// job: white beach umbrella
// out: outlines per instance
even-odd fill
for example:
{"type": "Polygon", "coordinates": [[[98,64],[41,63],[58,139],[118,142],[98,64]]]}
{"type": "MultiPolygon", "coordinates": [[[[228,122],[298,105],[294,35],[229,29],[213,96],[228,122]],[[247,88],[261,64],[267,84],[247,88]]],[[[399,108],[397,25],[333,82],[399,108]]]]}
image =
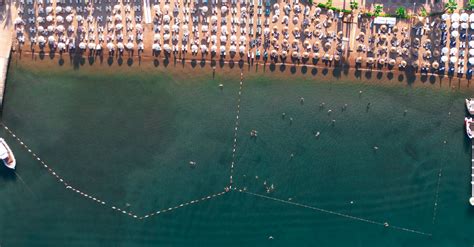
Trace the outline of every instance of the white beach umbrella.
{"type": "Polygon", "coordinates": [[[53,42],[55,41],[55,37],[51,35],[51,36],[48,37],[48,42],[52,43],[53,42]]]}
{"type": "Polygon", "coordinates": [[[450,58],[450,62],[453,63],[455,63],[457,61],[457,57],[455,56],[451,56],[450,58]]]}
{"type": "Polygon", "coordinates": [[[164,25],[163,28],[165,32],[169,32],[170,30],[170,26],[168,25],[164,25]]]}
{"type": "Polygon", "coordinates": [[[203,53],[207,52],[208,49],[206,45],[201,45],[200,48],[201,48],[201,52],[203,53]]]}
{"type": "Polygon", "coordinates": [[[457,13],[453,13],[451,16],[451,20],[454,22],[455,22],[459,21],[460,17],[461,16],[457,13]]]}
{"type": "Polygon", "coordinates": [[[451,26],[453,29],[458,29],[460,25],[459,22],[453,22],[451,26]]]}
{"type": "Polygon", "coordinates": [[[211,23],[216,23],[218,19],[219,18],[215,15],[214,14],[211,18],[211,23]]]}
{"type": "Polygon", "coordinates": [[[143,26],[139,23],[135,25],[135,28],[136,30],[141,32],[142,30],[143,32],[143,26]]]}
{"type": "Polygon", "coordinates": [[[40,36],[38,37],[38,41],[40,44],[44,44],[46,40],[45,40],[44,36],[40,36]]]}
{"type": "MultiPolygon", "coordinates": [[[[207,13],[208,11],[208,7],[207,6],[203,6],[201,9],[201,10],[203,13],[207,13]]],[[[242,7],[243,9],[246,7],[242,7]]]]}
{"type": "Polygon", "coordinates": [[[97,44],[95,48],[95,49],[100,51],[101,49],[102,51],[102,45],[101,44],[97,44]]]}
{"type": "Polygon", "coordinates": [[[56,13],[61,13],[62,11],[62,7],[61,6],[57,6],[55,9],[55,13],[58,14],[56,13]]]}
{"type": "Polygon", "coordinates": [[[46,21],[48,22],[52,22],[53,20],[53,16],[49,15],[46,17],[46,21]]]}
{"type": "Polygon", "coordinates": [[[211,52],[216,52],[217,50],[217,46],[216,45],[212,45],[211,48],[211,52]]]}
{"type": "Polygon", "coordinates": [[[115,46],[112,42],[109,42],[107,45],[107,49],[110,51],[114,50],[115,46]]]}
{"type": "Polygon", "coordinates": [[[471,13],[469,17],[469,21],[472,22],[474,22],[474,13],[471,13]]]}
{"type": "Polygon", "coordinates": [[[122,42],[118,42],[120,43],[117,43],[117,48],[121,50],[123,50],[125,48],[123,43],[122,42]]]}
{"type": "Polygon", "coordinates": [[[79,47],[79,48],[83,50],[86,49],[86,44],[84,42],[80,42],[79,47]]]}
{"type": "Polygon", "coordinates": [[[23,23],[23,22],[22,18],[18,17],[17,17],[14,22],[16,25],[23,23]]]}
{"type": "Polygon", "coordinates": [[[220,41],[224,43],[225,42],[227,41],[227,37],[225,35],[221,35],[220,37],[220,41]]]}
{"type": "Polygon", "coordinates": [[[459,32],[457,31],[452,31],[451,36],[455,38],[457,38],[459,36],[459,32]]]}
{"type": "Polygon", "coordinates": [[[45,9],[47,14],[51,13],[53,9],[51,6],[47,6],[49,7],[45,7],[47,8],[45,9]]]}
{"type": "Polygon", "coordinates": [[[64,26],[62,25],[58,25],[56,28],[57,31],[60,32],[64,32],[65,30],[64,26]]]}
{"type": "Polygon", "coordinates": [[[163,37],[164,41],[168,41],[170,38],[170,34],[167,33],[163,35],[163,37]]]}
{"type": "Polygon", "coordinates": [[[80,22],[84,19],[83,18],[81,15],[77,15],[76,18],[77,21],[80,22]]]}
{"type": "Polygon", "coordinates": [[[58,49],[60,50],[64,50],[66,48],[66,44],[62,42],[59,42],[58,45],[58,49]]]}
{"type": "Polygon", "coordinates": [[[154,36],[153,40],[155,41],[159,41],[161,37],[159,33],[155,33],[157,34],[154,34],[154,36]]]}
{"type": "Polygon", "coordinates": [[[44,18],[40,16],[41,17],[37,17],[36,19],[38,23],[43,23],[44,22],[44,18]]]}
{"type": "Polygon", "coordinates": [[[221,13],[224,14],[227,12],[228,8],[226,6],[222,6],[221,9],[221,13]]]}
{"type": "Polygon", "coordinates": [[[441,59],[442,62],[447,62],[448,61],[448,57],[446,56],[442,56],[441,59]]]}
{"type": "Polygon", "coordinates": [[[469,41],[469,48],[474,48],[474,40],[470,40],[472,41],[469,41]]]}
{"type": "Polygon", "coordinates": [[[474,57],[469,57],[468,62],[470,65],[474,65],[474,57]]]}
{"type": "Polygon", "coordinates": [[[72,23],[73,17],[72,15],[68,15],[67,17],[66,15],[66,21],[70,23],[71,21],[72,23]]]}
{"type": "Polygon", "coordinates": [[[62,16],[56,16],[56,22],[59,23],[63,23],[64,19],[62,16]]]}
{"type": "Polygon", "coordinates": [[[231,43],[232,42],[236,42],[237,40],[237,39],[236,35],[232,35],[230,38],[231,43]]]}
{"type": "Polygon", "coordinates": [[[468,24],[466,22],[462,22],[464,23],[461,23],[461,28],[463,29],[467,29],[468,28],[468,24]]]}
{"type": "Polygon", "coordinates": [[[53,32],[55,28],[54,27],[53,25],[49,25],[47,28],[48,33],[49,32],[53,32]]]}
{"type": "Polygon", "coordinates": [[[163,20],[165,23],[169,23],[171,18],[170,17],[169,15],[165,15],[163,16],[163,20]]]}
{"type": "Polygon", "coordinates": [[[457,55],[458,49],[456,47],[452,47],[454,48],[451,48],[450,53],[450,55],[457,55]]]}
{"type": "Polygon", "coordinates": [[[160,51],[161,49],[160,45],[156,43],[155,42],[152,46],[152,49],[156,51],[160,51]]]}
{"type": "Polygon", "coordinates": [[[117,11],[119,11],[121,8],[122,7],[118,4],[114,6],[114,10],[117,11]]]}
{"type": "Polygon", "coordinates": [[[442,20],[446,21],[450,19],[450,15],[449,15],[445,13],[446,14],[444,14],[441,16],[442,20]]]}
{"type": "Polygon", "coordinates": [[[92,43],[88,43],[88,46],[87,46],[89,50],[94,50],[96,46],[95,45],[95,44],[91,42],[92,43]]]}
{"type": "Polygon", "coordinates": [[[245,51],[245,46],[241,45],[240,47],[239,45],[239,51],[240,53],[244,53],[245,51]]]}
{"type": "Polygon", "coordinates": [[[235,45],[231,45],[229,49],[230,52],[236,52],[236,46],[235,45]]]}
{"type": "Polygon", "coordinates": [[[273,6],[274,9],[276,10],[280,8],[279,4],[277,3],[276,2],[273,6]]]}
{"type": "Polygon", "coordinates": [[[469,54],[470,56],[474,56],[474,49],[469,49],[469,54]]]}
{"type": "Polygon", "coordinates": [[[443,47],[441,51],[443,55],[444,54],[445,54],[449,52],[449,48],[447,47],[443,47]]]}
{"type": "Polygon", "coordinates": [[[469,14],[465,13],[463,13],[460,15],[460,19],[463,23],[464,22],[468,21],[469,17],[469,14]]]}
{"type": "Polygon", "coordinates": [[[171,48],[169,44],[165,44],[163,47],[166,52],[170,52],[171,50],[171,48]]]}
{"type": "Polygon", "coordinates": [[[44,31],[44,27],[42,26],[38,26],[38,32],[41,33],[44,31]]]}
{"type": "Polygon", "coordinates": [[[246,41],[246,36],[240,36],[240,42],[245,43],[246,41]]]}
{"type": "Polygon", "coordinates": [[[72,11],[72,7],[71,6],[67,6],[65,9],[66,12],[69,13],[72,11]]]}
{"type": "Polygon", "coordinates": [[[220,51],[221,53],[226,51],[226,47],[224,46],[220,46],[220,51]]]}
{"type": "Polygon", "coordinates": [[[122,30],[123,26],[124,25],[120,23],[115,26],[115,27],[117,31],[118,31],[122,30]]]}
{"type": "Polygon", "coordinates": [[[202,27],[202,32],[207,32],[208,30],[208,25],[202,25],[201,29],[202,27]]]}
{"type": "Polygon", "coordinates": [[[195,44],[194,43],[191,47],[191,51],[194,53],[198,51],[198,46],[195,44]]]}

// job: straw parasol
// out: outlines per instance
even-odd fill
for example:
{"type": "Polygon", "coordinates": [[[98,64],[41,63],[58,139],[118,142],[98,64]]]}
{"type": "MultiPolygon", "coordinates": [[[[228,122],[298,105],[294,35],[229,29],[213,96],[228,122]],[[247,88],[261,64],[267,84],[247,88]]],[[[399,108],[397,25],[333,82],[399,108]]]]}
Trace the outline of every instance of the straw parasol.
{"type": "Polygon", "coordinates": [[[372,64],[374,62],[374,58],[373,57],[369,57],[367,60],[367,63],[372,64]]]}
{"type": "Polygon", "coordinates": [[[406,67],[407,66],[407,62],[404,60],[402,60],[400,64],[402,67],[406,67]]]}
{"type": "Polygon", "coordinates": [[[389,65],[392,66],[394,66],[396,62],[395,59],[390,59],[389,61],[389,65]]]}
{"type": "Polygon", "coordinates": [[[438,69],[439,67],[439,63],[435,61],[435,62],[432,63],[432,67],[435,69],[438,69]]]}
{"type": "Polygon", "coordinates": [[[340,56],[339,55],[335,55],[334,58],[335,61],[340,61],[340,56]]]}
{"type": "Polygon", "coordinates": [[[313,56],[314,59],[319,59],[320,58],[320,54],[318,53],[314,53],[313,56]]]}

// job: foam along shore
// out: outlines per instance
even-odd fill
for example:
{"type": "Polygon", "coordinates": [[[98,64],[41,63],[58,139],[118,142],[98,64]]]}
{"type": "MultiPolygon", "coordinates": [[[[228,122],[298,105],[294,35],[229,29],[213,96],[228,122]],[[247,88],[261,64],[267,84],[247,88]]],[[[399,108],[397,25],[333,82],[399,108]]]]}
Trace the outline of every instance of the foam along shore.
{"type": "Polygon", "coordinates": [[[174,55],[179,57],[196,56],[207,58],[219,56],[224,59],[269,59],[276,62],[313,63],[321,61],[329,65],[348,63],[358,67],[400,69],[411,68],[423,73],[437,73],[471,77],[474,63],[474,14],[458,13],[406,20],[381,17],[370,19],[354,13],[350,14],[324,9],[295,0],[275,3],[261,0],[202,1],[176,0],[156,1],[113,1],[104,3],[100,1],[67,0],[60,2],[21,0],[14,20],[16,38],[20,46],[27,49],[55,52],[87,52],[102,56],[107,49],[109,55],[118,52],[121,56],[126,50],[131,54],[137,51],[139,55],[174,55]]]}

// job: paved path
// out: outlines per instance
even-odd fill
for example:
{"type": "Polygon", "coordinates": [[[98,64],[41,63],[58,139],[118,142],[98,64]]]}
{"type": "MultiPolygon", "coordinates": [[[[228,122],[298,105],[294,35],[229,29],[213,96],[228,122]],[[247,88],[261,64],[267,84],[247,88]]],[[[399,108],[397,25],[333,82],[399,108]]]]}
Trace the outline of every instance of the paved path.
{"type": "MultiPolygon", "coordinates": [[[[7,22],[8,18],[5,18],[5,16],[2,16],[0,23],[0,107],[3,103],[4,90],[7,72],[8,64],[12,43],[12,35],[11,26],[7,22]]],[[[5,10],[5,6],[1,6],[0,9],[1,10],[0,15],[5,15],[6,15],[5,10]]]]}

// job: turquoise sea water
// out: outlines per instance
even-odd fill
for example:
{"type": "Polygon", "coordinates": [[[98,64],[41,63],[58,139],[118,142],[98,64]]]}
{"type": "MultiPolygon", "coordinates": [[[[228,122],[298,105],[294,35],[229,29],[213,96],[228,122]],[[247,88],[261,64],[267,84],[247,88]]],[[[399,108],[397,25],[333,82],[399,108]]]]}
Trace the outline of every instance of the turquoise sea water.
{"type": "Polygon", "coordinates": [[[235,159],[232,154],[238,97],[240,72],[237,68],[217,70],[214,78],[211,70],[188,66],[163,68],[134,67],[100,73],[63,67],[51,71],[34,69],[20,62],[11,64],[2,118],[4,123],[37,155],[71,185],[106,202],[105,207],[66,189],[5,130],[0,132],[16,154],[18,165],[16,174],[0,169],[0,246],[217,246],[474,246],[474,209],[467,204],[470,193],[470,145],[463,132],[464,100],[470,94],[429,87],[388,86],[344,80],[319,81],[317,75],[287,75],[277,71],[244,71],[244,85],[241,97],[235,159]],[[179,208],[142,220],[138,220],[111,209],[112,204],[140,216],[222,192],[229,182],[230,164],[234,159],[235,167],[232,173],[235,190],[215,198],[179,208]],[[258,130],[258,138],[250,138],[250,130],[258,130]],[[275,189],[269,193],[265,190],[273,184],[275,189]],[[196,161],[196,167],[189,166],[190,161],[196,161]]]}

